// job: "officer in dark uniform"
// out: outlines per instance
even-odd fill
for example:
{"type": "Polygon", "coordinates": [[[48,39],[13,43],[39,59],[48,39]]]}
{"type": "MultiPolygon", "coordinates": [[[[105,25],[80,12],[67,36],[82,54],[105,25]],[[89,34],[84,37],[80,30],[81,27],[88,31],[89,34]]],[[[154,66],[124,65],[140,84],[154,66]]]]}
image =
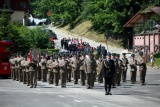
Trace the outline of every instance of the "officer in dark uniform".
{"type": "Polygon", "coordinates": [[[111,53],[108,52],[106,58],[103,62],[102,69],[103,75],[105,82],[105,95],[112,95],[111,92],[111,88],[114,72],[115,74],[115,65],[113,60],[111,60],[111,53]]]}
{"type": "Polygon", "coordinates": [[[116,57],[115,58],[116,54],[117,53],[112,53],[112,60],[114,61],[115,67],[115,71],[113,77],[112,83],[112,87],[115,88],[117,81],[117,73],[118,65],[118,61],[116,57]]]}
{"type": "Polygon", "coordinates": [[[64,39],[65,38],[61,39],[61,47],[63,50],[64,44],[64,39]]]}
{"type": "Polygon", "coordinates": [[[120,54],[116,54],[116,55],[118,62],[117,77],[117,86],[120,86],[121,81],[122,69],[122,60],[120,58],[120,54]]]}
{"type": "Polygon", "coordinates": [[[141,85],[145,85],[145,79],[147,68],[146,64],[144,59],[143,52],[141,52],[139,53],[140,57],[138,60],[139,68],[140,77],[140,81],[141,85]]]}

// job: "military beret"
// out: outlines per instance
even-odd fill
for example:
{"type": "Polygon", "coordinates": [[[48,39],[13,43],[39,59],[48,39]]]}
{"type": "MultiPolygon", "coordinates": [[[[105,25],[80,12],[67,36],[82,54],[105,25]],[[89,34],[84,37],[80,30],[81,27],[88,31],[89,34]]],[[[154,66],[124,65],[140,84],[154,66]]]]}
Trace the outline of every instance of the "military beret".
{"type": "Polygon", "coordinates": [[[111,53],[109,52],[105,55],[107,56],[111,56],[111,53]]]}
{"type": "Polygon", "coordinates": [[[58,59],[58,55],[56,55],[55,54],[54,59],[58,59]]]}
{"type": "Polygon", "coordinates": [[[135,57],[135,54],[131,54],[131,57],[135,57]]]}
{"type": "Polygon", "coordinates": [[[139,55],[143,55],[143,52],[139,52],[139,55]]]}
{"type": "Polygon", "coordinates": [[[126,55],[126,53],[122,53],[122,55],[126,55]]]}
{"type": "Polygon", "coordinates": [[[112,53],[112,56],[116,56],[116,53],[112,53]]]}
{"type": "Polygon", "coordinates": [[[120,57],[120,54],[116,54],[117,57],[120,57]]]}

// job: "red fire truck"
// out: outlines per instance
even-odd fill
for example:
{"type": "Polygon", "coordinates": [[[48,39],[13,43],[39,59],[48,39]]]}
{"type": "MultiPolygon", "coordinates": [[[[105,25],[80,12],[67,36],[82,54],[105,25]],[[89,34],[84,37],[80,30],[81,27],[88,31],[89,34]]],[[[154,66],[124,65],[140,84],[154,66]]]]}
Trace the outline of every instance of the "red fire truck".
{"type": "Polygon", "coordinates": [[[0,42],[0,75],[1,77],[5,77],[6,78],[10,76],[11,72],[9,61],[10,55],[15,51],[13,42],[9,40],[3,40],[1,41],[0,42]]]}

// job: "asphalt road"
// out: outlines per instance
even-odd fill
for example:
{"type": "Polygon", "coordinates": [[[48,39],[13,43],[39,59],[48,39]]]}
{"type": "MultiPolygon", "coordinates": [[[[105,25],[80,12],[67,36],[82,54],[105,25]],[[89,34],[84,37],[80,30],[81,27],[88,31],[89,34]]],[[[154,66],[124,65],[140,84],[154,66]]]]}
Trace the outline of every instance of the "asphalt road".
{"type": "Polygon", "coordinates": [[[102,83],[100,84],[96,82],[94,88],[92,89],[87,89],[86,86],[81,86],[79,80],[79,84],[76,85],[72,83],[74,82],[67,83],[67,88],[62,88],[59,86],[49,85],[48,83],[44,82],[38,81],[38,85],[37,88],[32,88],[32,89],[25,85],[17,81],[13,81],[10,79],[0,79],[0,107],[139,107],[159,107],[160,105],[160,92],[159,94],[160,88],[160,70],[151,70],[149,69],[147,73],[146,81],[146,85],[142,87],[139,83],[139,77],[137,74],[137,83],[135,84],[130,84],[129,79],[129,71],[128,74],[128,78],[126,83],[122,83],[119,87],[112,89],[112,93],[113,95],[106,96],[104,92],[104,84],[102,83]]]}
{"type": "MultiPolygon", "coordinates": [[[[104,90],[104,85],[103,83],[99,84],[100,83],[95,82],[95,87],[92,89],[87,89],[86,86],[81,86],[80,83],[80,79],[78,84],[73,84],[73,81],[69,83],[67,83],[67,88],[62,88],[59,86],[49,85],[48,83],[39,81],[38,82],[37,88],[30,88],[27,86],[17,81],[13,81],[10,79],[1,79],[0,77],[0,107],[139,107],[160,107],[160,70],[157,69],[153,70],[148,67],[148,69],[146,79],[146,85],[142,87],[139,83],[139,74],[137,71],[137,83],[132,85],[129,81],[130,75],[130,73],[128,69],[127,78],[128,82],[122,83],[119,87],[112,89],[112,95],[110,95],[106,96],[104,90]]],[[[55,41],[57,45],[61,45],[60,44],[58,39],[57,41],[55,41]]]]}

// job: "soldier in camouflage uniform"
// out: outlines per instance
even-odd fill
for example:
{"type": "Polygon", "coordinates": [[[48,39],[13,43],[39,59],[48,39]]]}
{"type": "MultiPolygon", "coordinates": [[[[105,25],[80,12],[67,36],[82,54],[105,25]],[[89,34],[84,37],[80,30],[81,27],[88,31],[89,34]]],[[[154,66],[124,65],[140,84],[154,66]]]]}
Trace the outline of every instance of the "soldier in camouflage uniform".
{"type": "Polygon", "coordinates": [[[127,67],[128,63],[128,60],[125,55],[126,55],[126,53],[122,53],[123,56],[122,61],[123,66],[122,67],[122,81],[125,82],[126,82],[126,78],[128,66],[127,67]]]}
{"type": "Polygon", "coordinates": [[[85,76],[84,65],[83,64],[85,59],[84,55],[81,55],[79,63],[79,67],[80,73],[81,84],[82,86],[85,85],[85,76]]]}
{"type": "Polygon", "coordinates": [[[19,79],[18,76],[19,78],[18,73],[18,67],[19,69],[18,60],[18,55],[16,55],[15,59],[14,57],[15,63],[15,80],[18,81],[19,81],[19,79]]]}
{"type": "Polygon", "coordinates": [[[136,78],[137,68],[137,59],[136,61],[134,57],[136,56],[133,54],[131,54],[131,58],[129,62],[130,68],[131,79],[130,77],[131,84],[134,84],[136,82],[136,78]]]}
{"type": "Polygon", "coordinates": [[[93,73],[96,72],[96,65],[95,61],[93,61],[89,53],[86,55],[86,59],[84,61],[84,69],[86,74],[87,82],[87,89],[89,89],[93,87],[93,73]]]}
{"type": "Polygon", "coordinates": [[[100,56],[98,60],[96,60],[97,65],[96,69],[98,77],[98,81],[99,83],[103,83],[103,78],[102,71],[102,67],[103,61],[101,57],[100,56]]]}
{"type": "Polygon", "coordinates": [[[52,57],[49,57],[49,60],[47,62],[47,67],[49,76],[48,80],[49,84],[53,84],[53,81],[54,77],[51,67],[51,63],[52,65],[53,61],[52,57]]]}
{"type": "Polygon", "coordinates": [[[54,60],[51,65],[52,71],[54,74],[54,78],[55,86],[58,86],[59,82],[60,70],[59,63],[58,56],[54,56],[54,60]]]}
{"type": "Polygon", "coordinates": [[[11,67],[11,79],[14,80],[15,80],[15,56],[11,56],[11,58],[9,60],[11,67]]]}
{"type": "Polygon", "coordinates": [[[27,56],[24,56],[24,57],[21,62],[22,73],[23,83],[24,84],[26,84],[26,67],[25,63],[27,60],[27,56]]]}
{"type": "Polygon", "coordinates": [[[78,64],[79,62],[76,57],[76,54],[74,54],[71,61],[70,65],[72,66],[72,71],[74,80],[74,84],[78,84],[78,64]]]}
{"type": "Polygon", "coordinates": [[[19,82],[22,82],[23,81],[22,72],[21,62],[23,58],[19,53],[18,56],[17,60],[18,66],[18,74],[19,82]]]}
{"type": "Polygon", "coordinates": [[[67,61],[65,61],[65,57],[66,56],[62,55],[62,61],[61,59],[59,63],[60,71],[60,75],[61,83],[61,87],[64,88],[66,87],[66,74],[65,70],[66,72],[66,67],[67,61]]]}
{"type": "Polygon", "coordinates": [[[69,55],[66,56],[67,65],[65,66],[67,66],[66,71],[66,78],[68,82],[71,82],[71,76],[72,68],[70,64],[71,62],[71,58],[70,60],[69,55]]]}
{"type": "Polygon", "coordinates": [[[40,62],[41,70],[41,76],[42,82],[46,82],[47,78],[47,74],[46,65],[47,62],[44,56],[42,56],[42,58],[40,62]]]}
{"type": "Polygon", "coordinates": [[[145,85],[145,79],[147,68],[146,64],[144,60],[143,52],[141,52],[139,53],[140,57],[138,60],[139,68],[140,77],[140,81],[141,85],[145,85]]]}
{"type": "Polygon", "coordinates": [[[30,81],[29,68],[29,62],[30,64],[29,55],[25,61],[26,74],[26,75],[27,86],[30,86],[30,81]]]}

